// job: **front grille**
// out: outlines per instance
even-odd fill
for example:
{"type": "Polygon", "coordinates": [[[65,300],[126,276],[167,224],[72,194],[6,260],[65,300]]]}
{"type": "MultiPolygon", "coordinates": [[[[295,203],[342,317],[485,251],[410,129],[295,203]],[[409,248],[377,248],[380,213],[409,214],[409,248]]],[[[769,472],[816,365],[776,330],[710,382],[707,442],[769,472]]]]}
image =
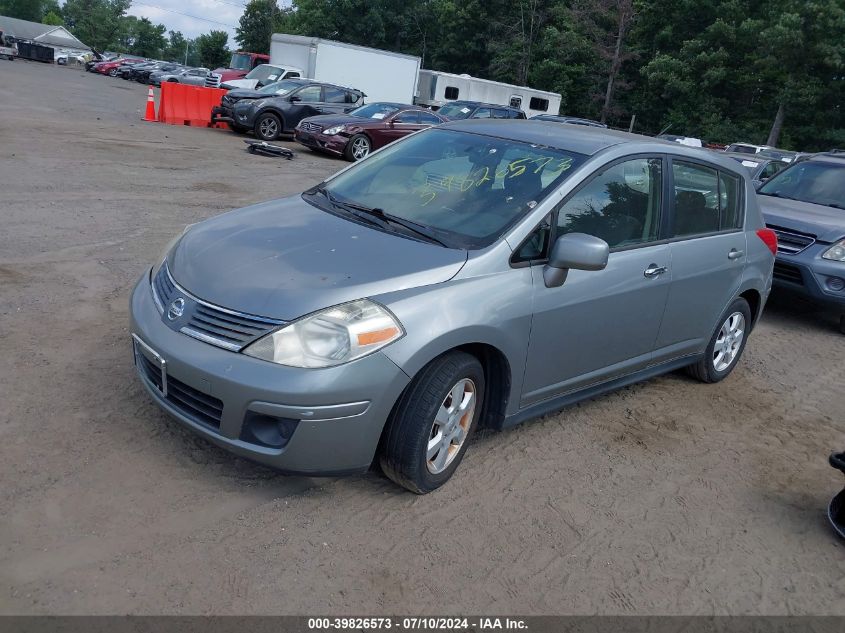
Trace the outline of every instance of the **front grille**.
{"type": "Polygon", "coordinates": [[[795,255],[800,253],[810,246],[815,243],[816,239],[813,235],[790,231],[771,225],[766,225],[776,233],[778,240],[778,252],[782,254],[795,255]]]}
{"type": "Polygon", "coordinates": [[[307,132],[316,133],[323,131],[323,126],[315,123],[309,122],[302,122],[300,125],[300,129],[307,132]]]}
{"type": "Polygon", "coordinates": [[[214,73],[207,73],[205,81],[205,87],[218,88],[220,87],[222,76],[218,74],[214,73]]]}
{"type": "MultiPolygon", "coordinates": [[[[223,407],[222,401],[214,397],[204,393],[168,375],[167,380],[167,393],[165,399],[173,406],[188,417],[213,428],[219,429],[222,417],[223,407]]],[[[142,353],[138,353],[139,368],[143,374],[158,390],[162,392],[162,384],[161,369],[148,359],[142,353]]]]}
{"type": "Polygon", "coordinates": [[[773,275],[775,279],[799,285],[803,285],[803,277],[799,268],[795,266],[776,261],[774,265],[773,275]]]}
{"type": "Polygon", "coordinates": [[[171,328],[213,345],[234,351],[239,351],[254,341],[282,325],[283,321],[242,313],[212,305],[193,296],[178,285],[173,278],[165,261],[153,280],[153,289],[163,321],[171,328]],[[178,298],[184,299],[183,316],[173,320],[168,318],[167,313],[172,302],[178,298]]]}

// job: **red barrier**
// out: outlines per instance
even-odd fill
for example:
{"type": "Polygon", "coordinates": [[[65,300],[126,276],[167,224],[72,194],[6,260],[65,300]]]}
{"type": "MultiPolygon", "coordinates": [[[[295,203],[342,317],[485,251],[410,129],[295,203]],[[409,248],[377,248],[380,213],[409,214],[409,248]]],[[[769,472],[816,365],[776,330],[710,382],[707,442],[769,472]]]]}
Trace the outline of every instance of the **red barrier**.
{"type": "Polygon", "coordinates": [[[222,97],[227,91],[222,89],[209,88],[179,84],[174,82],[164,82],[161,86],[161,94],[158,117],[158,121],[173,125],[185,125],[199,127],[212,127],[211,121],[211,112],[213,107],[220,105],[222,97]]]}

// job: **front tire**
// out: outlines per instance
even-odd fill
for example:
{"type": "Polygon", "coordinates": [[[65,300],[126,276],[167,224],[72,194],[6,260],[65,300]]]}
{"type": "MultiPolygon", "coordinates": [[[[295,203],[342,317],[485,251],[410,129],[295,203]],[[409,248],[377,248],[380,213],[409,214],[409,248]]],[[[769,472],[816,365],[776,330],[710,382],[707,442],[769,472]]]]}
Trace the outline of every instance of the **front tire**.
{"type": "Polygon", "coordinates": [[[356,162],[368,156],[372,148],[370,139],[365,134],[358,134],[349,139],[344,151],[344,155],[346,159],[352,162],[356,162]]]}
{"type": "Polygon", "coordinates": [[[700,381],[707,383],[713,383],[721,381],[733,371],[743,352],[750,332],[751,322],[751,314],[749,305],[745,299],[739,297],[729,306],[720,319],[715,331],[712,336],[702,359],[687,368],[689,374],[700,381]]]}
{"type": "Polygon", "coordinates": [[[274,114],[270,113],[266,113],[259,116],[254,125],[254,132],[256,137],[264,141],[272,141],[276,139],[282,131],[282,124],[280,119],[274,114]]]}
{"type": "Polygon", "coordinates": [[[381,467],[386,476],[398,484],[417,494],[424,494],[434,490],[446,483],[460,464],[481,414],[486,384],[482,366],[474,356],[461,351],[453,351],[437,358],[423,368],[406,389],[393,411],[382,441],[379,458],[381,467]]]}

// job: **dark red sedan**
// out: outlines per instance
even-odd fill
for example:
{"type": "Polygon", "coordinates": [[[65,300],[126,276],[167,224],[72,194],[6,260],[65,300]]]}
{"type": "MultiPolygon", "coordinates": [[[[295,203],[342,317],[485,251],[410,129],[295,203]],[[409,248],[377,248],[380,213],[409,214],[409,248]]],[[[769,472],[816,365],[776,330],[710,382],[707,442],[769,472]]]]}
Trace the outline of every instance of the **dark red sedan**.
{"type": "Polygon", "coordinates": [[[384,146],[415,131],[443,123],[446,119],[427,109],[398,103],[377,102],[359,107],[346,114],[340,115],[324,115],[314,116],[303,119],[295,129],[295,140],[312,149],[342,156],[351,161],[361,160],[371,152],[384,146]]]}

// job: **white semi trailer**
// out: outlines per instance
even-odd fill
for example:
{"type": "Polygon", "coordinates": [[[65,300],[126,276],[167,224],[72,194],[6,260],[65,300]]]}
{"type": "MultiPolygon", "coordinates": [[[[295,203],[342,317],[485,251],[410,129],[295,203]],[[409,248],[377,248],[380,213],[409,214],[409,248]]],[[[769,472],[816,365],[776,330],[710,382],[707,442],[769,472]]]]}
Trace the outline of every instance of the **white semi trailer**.
{"type": "Polygon", "coordinates": [[[560,94],[478,78],[465,74],[461,75],[423,69],[419,71],[419,78],[415,102],[420,105],[436,109],[452,101],[475,101],[516,107],[522,110],[529,117],[540,114],[559,114],[561,99],[560,94]]]}
{"type": "Polygon", "coordinates": [[[413,56],[317,38],[276,33],[272,35],[270,52],[271,64],[302,69],[304,77],[325,82],[358,89],[366,93],[366,102],[387,101],[411,104],[415,95],[421,58],[413,56]]]}

